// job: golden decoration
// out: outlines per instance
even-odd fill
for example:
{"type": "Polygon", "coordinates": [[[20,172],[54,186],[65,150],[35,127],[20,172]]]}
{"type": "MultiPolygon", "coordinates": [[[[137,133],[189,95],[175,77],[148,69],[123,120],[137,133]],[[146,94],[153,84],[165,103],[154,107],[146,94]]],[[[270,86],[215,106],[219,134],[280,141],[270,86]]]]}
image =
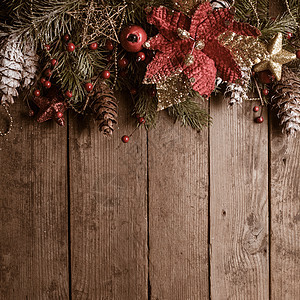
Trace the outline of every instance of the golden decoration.
{"type": "Polygon", "coordinates": [[[173,0],[176,9],[177,9],[180,11],[184,12],[185,14],[190,15],[192,14],[194,9],[201,4],[205,2],[207,0],[173,0]]]}
{"type": "Polygon", "coordinates": [[[184,64],[188,67],[194,64],[195,60],[195,58],[193,54],[188,54],[185,59],[184,62],[184,64]]]}
{"type": "Polygon", "coordinates": [[[270,70],[274,75],[277,80],[280,81],[282,76],[282,66],[287,63],[291,62],[292,60],[296,59],[296,54],[288,52],[282,48],[283,45],[282,40],[283,38],[282,33],[278,33],[270,42],[269,45],[265,46],[269,54],[266,59],[265,59],[259,63],[254,67],[254,71],[259,72],[266,70],[270,70]]]}
{"type": "Polygon", "coordinates": [[[164,81],[156,84],[158,103],[157,111],[160,111],[172,106],[180,103],[186,100],[189,95],[190,85],[188,78],[182,73],[182,70],[178,70],[176,73],[169,77],[164,81]]]}
{"type": "Polygon", "coordinates": [[[196,40],[195,47],[197,50],[203,50],[205,47],[205,42],[202,40],[198,40],[197,42],[196,40]]]}
{"type": "Polygon", "coordinates": [[[179,38],[183,40],[188,39],[191,37],[190,33],[186,30],[179,28],[178,27],[177,31],[179,38]]]}

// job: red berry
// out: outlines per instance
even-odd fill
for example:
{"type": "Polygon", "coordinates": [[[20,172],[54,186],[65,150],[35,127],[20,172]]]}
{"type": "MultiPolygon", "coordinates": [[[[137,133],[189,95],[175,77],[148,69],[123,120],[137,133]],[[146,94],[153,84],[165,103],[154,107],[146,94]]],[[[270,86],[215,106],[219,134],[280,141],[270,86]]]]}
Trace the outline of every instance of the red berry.
{"type": "Polygon", "coordinates": [[[110,40],[106,40],[106,42],[105,46],[106,50],[111,51],[114,49],[114,46],[112,41],[110,40]]]}
{"type": "Polygon", "coordinates": [[[72,92],[70,91],[66,91],[65,96],[69,98],[73,97],[72,96],[72,92]]]}
{"type": "Polygon", "coordinates": [[[129,63],[129,61],[125,58],[120,59],[118,61],[118,65],[121,69],[127,67],[129,63]]]}
{"type": "Polygon", "coordinates": [[[263,89],[263,92],[262,90],[263,95],[267,96],[269,94],[269,90],[267,89],[263,89]]]}
{"type": "Polygon", "coordinates": [[[39,97],[41,94],[40,89],[39,91],[38,89],[34,91],[34,96],[39,97]]]}
{"type": "Polygon", "coordinates": [[[67,47],[67,51],[70,52],[71,52],[75,51],[75,47],[76,48],[74,44],[72,43],[68,43],[67,47]]]}
{"type": "Polygon", "coordinates": [[[52,59],[51,62],[52,67],[55,67],[57,64],[57,60],[56,59],[52,59]]]}
{"type": "Polygon", "coordinates": [[[254,106],[253,110],[254,112],[258,112],[260,110],[259,106],[254,106]]]}
{"type": "Polygon", "coordinates": [[[126,51],[131,52],[136,52],[134,53],[141,51],[143,47],[143,45],[147,40],[147,34],[143,28],[139,26],[133,25],[127,27],[123,29],[120,35],[120,41],[122,46],[126,51]]]}
{"type": "Polygon", "coordinates": [[[131,88],[130,91],[131,95],[136,95],[137,94],[137,90],[135,88],[131,88]]]}
{"type": "Polygon", "coordinates": [[[128,143],[129,141],[129,137],[125,135],[122,137],[122,142],[124,143],[128,143]]]}
{"type": "Polygon", "coordinates": [[[299,49],[296,53],[297,58],[300,59],[300,51],[299,49]]]}
{"type": "Polygon", "coordinates": [[[93,86],[92,83],[86,83],[85,86],[86,91],[89,92],[93,90],[93,86]]]}
{"type": "Polygon", "coordinates": [[[44,86],[44,84],[46,80],[46,78],[42,77],[40,80],[40,81],[44,86]]]}
{"type": "Polygon", "coordinates": [[[145,120],[143,117],[140,117],[138,120],[139,124],[145,124],[146,121],[145,120]]]}
{"type": "Polygon", "coordinates": [[[253,77],[257,74],[256,73],[255,71],[252,71],[252,75],[253,77]]]}
{"type": "Polygon", "coordinates": [[[261,115],[259,118],[258,116],[255,120],[256,123],[263,123],[264,121],[264,119],[261,115]]]}
{"type": "Polygon", "coordinates": [[[36,114],[35,113],[33,110],[29,110],[28,113],[29,116],[32,117],[36,114]]]}
{"type": "Polygon", "coordinates": [[[111,75],[109,71],[108,70],[104,70],[101,75],[102,78],[105,79],[109,79],[111,75]]]}
{"type": "Polygon", "coordinates": [[[98,48],[98,44],[95,42],[91,44],[90,43],[89,48],[91,50],[96,50],[98,48]]]}
{"type": "Polygon", "coordinates": [[[65,34],[63,37],[63,39],[66,43],[67,42],[71,39],[70,38],[69,34],[65,34]]]}
{"type": "Polygon", "coordinates": [[[53,74],[52,73],[51,69],[47,69],[44,71],[44,75],[47,77],[49,77],[53,74]]]}
{"type": "Polygon", "coordinates": [[[274,77],[272,73],[269,71],[263,71],[258,73],[258,78],[260,82],[264,84],[268,84],[272,83],[273,80],[274,82],[274,77]]]}
{"type": "Polygon", "coordinates": [[[61,112],[57,112],[56,116],[58,117],[56,118],[62,118],[63,117],[63,113],[61,112]]]}
{"type": "Polygon", "coordinates": [[[45,46],[44,46],[47,51],[49,51],[51,47],[50,46],[49,44],[45,44],[45,46]]]}
{"type": "Polygon", "coordinates": [[[293,37],[293,33],[289,32],[287,34],[287,39],[291,39],[293,37]]]}
{"type": "Polygon", "coordinates": [[[45,81],[44,85],[46,88],[50,88],[52,84],[51,83],[50,81],[45,81]]]}
{"type": "Polygon", "coordinates": [[[138,57],[136,58],[137,62],[145,61],[146,57],[145,53],[143,52],[138,52],[136,56],[138,57]]]}

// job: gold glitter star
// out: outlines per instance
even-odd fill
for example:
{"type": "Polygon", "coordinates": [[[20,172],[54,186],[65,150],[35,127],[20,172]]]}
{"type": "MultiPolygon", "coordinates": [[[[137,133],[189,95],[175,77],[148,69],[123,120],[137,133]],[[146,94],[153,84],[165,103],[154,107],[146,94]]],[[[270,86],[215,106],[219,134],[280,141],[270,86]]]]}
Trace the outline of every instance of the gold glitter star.
{"type": "Polygon", "coordinates": [[[266,70],[270,70],[275,76],[278,81],[281,80],[282,70],[282,65],[283,65],[290,62],[295,59],[296,59],[296,54],[291,53],[287,51],[282,48],[282,40],[283,38],[282,33],[278,33],[270,42],[270,44],[266,47],[268,51],[269,54],[266,59],[261,62],[254,67],[254,71],[256,72],[260,72],[266,70]]]}

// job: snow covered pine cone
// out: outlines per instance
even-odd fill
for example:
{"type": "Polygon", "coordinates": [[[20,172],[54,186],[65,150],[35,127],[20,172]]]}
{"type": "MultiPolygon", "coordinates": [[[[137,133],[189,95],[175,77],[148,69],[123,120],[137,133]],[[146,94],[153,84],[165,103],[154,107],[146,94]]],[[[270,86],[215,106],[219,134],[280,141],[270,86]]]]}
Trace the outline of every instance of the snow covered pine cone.
{"type": "Polygon", "coordinates": [[[283,69],[282,79],[278,82],[274,84],[273,89],[273,94],[271,100],[274,108],[278,109],[278,115],[280,122],[283,127],[283,131],[289,136],[295,136],[300,130],[300,80],[296,74],[285,66],[283,69]]]}
{"type": "Polygon", "coordinates": [[[210,1],[210,3],[213,9],[225,8],[229,8],[230,7],[230,3],[228,1],[220,0],[214,0],[210,1]]]}
{"type": "Polygon", "coordinates": [[[14,103],[14,97],[18,97],[18,93],[17,89],[21,86],[25,88],[32,84],[34,78],[37,70],[38,58],[35,51],[32,47],[32,43],[28,41],[22,52],[21,44],[11,35],[8,39],[4,40],[1,46],[0,53],[0,91],[1,103],[9,105],[14,103]]]}

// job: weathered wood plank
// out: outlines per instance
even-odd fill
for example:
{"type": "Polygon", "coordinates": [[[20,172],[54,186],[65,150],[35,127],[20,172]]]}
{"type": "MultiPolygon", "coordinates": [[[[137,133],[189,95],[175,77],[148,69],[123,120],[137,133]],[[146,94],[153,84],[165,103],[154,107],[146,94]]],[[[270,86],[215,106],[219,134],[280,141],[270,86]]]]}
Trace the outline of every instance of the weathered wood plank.
{"type": "Polygon", "coordinates": [[[116,131],[112,139],[105,138],[98,130],[96,125],[89,120],[85,121],[73,118],[70,129],[70,160],[71,204],[71,240],[72,280],[72,292],[74,299],[147,299],[147,168],[146,133],[144,129],[137,131],[127,145],[121,143],[121,135],[130,133],[134,128],[134,119],[129,117],[128,105],[125,100],[121,99],[120,108],[120,130],[116,131]]]}
{"type": "Polygon", "coordinates": [[[300,199],[300,143],[299,138],[293,139],[288,139],[282,133],[275,119],[272,123],[271,140],[271,234],[271,277],[272,299],[276,300],[291,299],[299,299],[300,295],[300,199]]]}
{"type": "Polygon", "coordinates": [[[171,120],[162,114],[156,129],[149,132],[149,240],[150,248],[149,263],[151,294],[151,299],[169,300],[196,299],[209,299],[208,248],[208,130],[198,133],[190,128],[183,128],[178,124],[174,125],[171,120]]]}
{"type": "MultiPolygon", "coordinates": [[[[68,215],[67,206],[68,202],[67,189],[67,128],[61,128],[53,122],[38,124],[26,115],[27,110],[25,103],[17,103],[12,108],[12,112],[16,125],[11,134],[6,138],[0,138],[0,164],[1,170],[0,191],[1,214],[0,221],[0,258],[1,266],[0,273],[1,299],[67,299],[69,294],[68,277],[68,215]]],[[[2,121],[3,116],[2,111],[0,117],[2,121]]]]}
{"type": "Polygon", "coordinates": [[[210,130],[210,150],[211,156],[210,163],[211,185],[210,189],[211,201],[210,217],[211,241],[211,291],[212,299],[268,299],[269,295],[268,264],[268,127],[267,122],[259,125],[254,122],[253,103],[244,103],[242,107],[236,106],[229,109],[222,99],[212,99],[211,104],[211,113],[214,119],[214,123],[210,130]]]}

